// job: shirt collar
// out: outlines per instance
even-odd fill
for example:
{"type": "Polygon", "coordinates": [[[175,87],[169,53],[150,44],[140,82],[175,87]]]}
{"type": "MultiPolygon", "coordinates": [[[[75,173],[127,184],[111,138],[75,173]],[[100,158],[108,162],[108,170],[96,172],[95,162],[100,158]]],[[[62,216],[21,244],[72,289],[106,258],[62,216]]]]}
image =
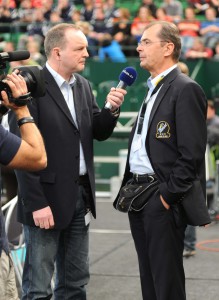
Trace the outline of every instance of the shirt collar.
{"type": "Polygon", "coordinates": [[[49,71],[53,77],[57,84],[60,89],[62,85],[67,83],[68,84],[71,86],[75,85],[76,79],[74,75],[73,73],[69,81],[68,82],[58,73],[50,66],[48,62],[46,62],[46,66],[49,71]]]}
{"type": "Polygon", "coordinates": [[[155,77],[156,78],[153,78],[150,76],[147,81],[147,83],[149,90],[153,90],[162,78],[163,78],[170,73],[173,69],[177,67],[177,64],[174,65],[163,72],[155,77]]]}

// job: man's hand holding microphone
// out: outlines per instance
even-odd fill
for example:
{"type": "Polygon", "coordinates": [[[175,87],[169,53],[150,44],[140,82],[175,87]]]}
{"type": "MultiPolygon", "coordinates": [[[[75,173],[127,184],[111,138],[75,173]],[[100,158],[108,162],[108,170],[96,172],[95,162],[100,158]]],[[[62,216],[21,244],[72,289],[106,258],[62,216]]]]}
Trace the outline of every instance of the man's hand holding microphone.
{"type": "Polygon", "coordinates": [[[105,108],[110,110],[112,112],[116,112],[118,109],[122,104],[124,100],[124,96],[127,94],[126,90],[125,90],[127,86],[129,86],[133,84],[137,77],[137,73],[135,69],[131,67],[126,67],[121,73],[119,77],[119,82],[117,86],[118,87],[112,87],[108,95],[107,96],[106,101],[105,108]]]}

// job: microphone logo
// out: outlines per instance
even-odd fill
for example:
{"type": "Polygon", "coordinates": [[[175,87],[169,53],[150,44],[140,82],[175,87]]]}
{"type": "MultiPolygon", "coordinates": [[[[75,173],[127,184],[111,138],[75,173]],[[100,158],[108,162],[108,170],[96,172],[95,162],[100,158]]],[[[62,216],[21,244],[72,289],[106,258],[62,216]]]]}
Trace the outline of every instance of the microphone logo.
{"type": "Polygon", "coordinates": [[[128,76],[133,79],[135,77],[133,75],[129,73],[125,68],[123,71],[123,73],[124,73],[128,76]]]}
{"type": "MultiPolygon", "coordinates": [[[[117,88],[126,89],[127,86],[131,86],[133,84],[137,77],[137,73],[135,69],[132,67],[126,67],[121,73],[119,77],[119,81],[120,80],[117,86],[117,88]]],[[[111,109],[112,107],[111,103],[109,102],[107,102],[105,106],[106,109],[111,109]]]]}

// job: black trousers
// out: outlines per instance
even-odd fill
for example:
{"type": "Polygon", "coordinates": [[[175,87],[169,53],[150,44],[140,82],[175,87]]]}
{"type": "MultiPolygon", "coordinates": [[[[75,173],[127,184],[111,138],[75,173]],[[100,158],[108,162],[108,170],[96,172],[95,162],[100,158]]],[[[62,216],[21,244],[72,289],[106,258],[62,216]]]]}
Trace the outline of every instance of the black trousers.
{"type": "Polygon", "coordinates": [[[186,225],[183,222],[175,206],[174,206],[168,210],[164,207],[161,201],[159,192],[156,192],[151,198],[143,210],[139,212],[129,212],[129,220],[132,234],[138,256],[140,275],[143,300],[186,300],[185,289],[185,278],[183,264],[183,260],[184,234],[186,225]]]}

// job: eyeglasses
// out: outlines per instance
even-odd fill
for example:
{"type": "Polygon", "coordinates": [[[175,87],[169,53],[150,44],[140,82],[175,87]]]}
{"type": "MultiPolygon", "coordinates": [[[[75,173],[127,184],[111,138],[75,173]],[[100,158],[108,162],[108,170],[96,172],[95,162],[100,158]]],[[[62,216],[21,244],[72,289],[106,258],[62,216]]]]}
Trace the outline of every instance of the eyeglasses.
{"type": "Polygon", "coordinates": [[[138,46],[146,46],[147,47],[154,43],[167,42],[169,42],[164,40],[157,41],[151,42],[153,41],[146,40],[142,40],[138,42],[138,46]]]}

